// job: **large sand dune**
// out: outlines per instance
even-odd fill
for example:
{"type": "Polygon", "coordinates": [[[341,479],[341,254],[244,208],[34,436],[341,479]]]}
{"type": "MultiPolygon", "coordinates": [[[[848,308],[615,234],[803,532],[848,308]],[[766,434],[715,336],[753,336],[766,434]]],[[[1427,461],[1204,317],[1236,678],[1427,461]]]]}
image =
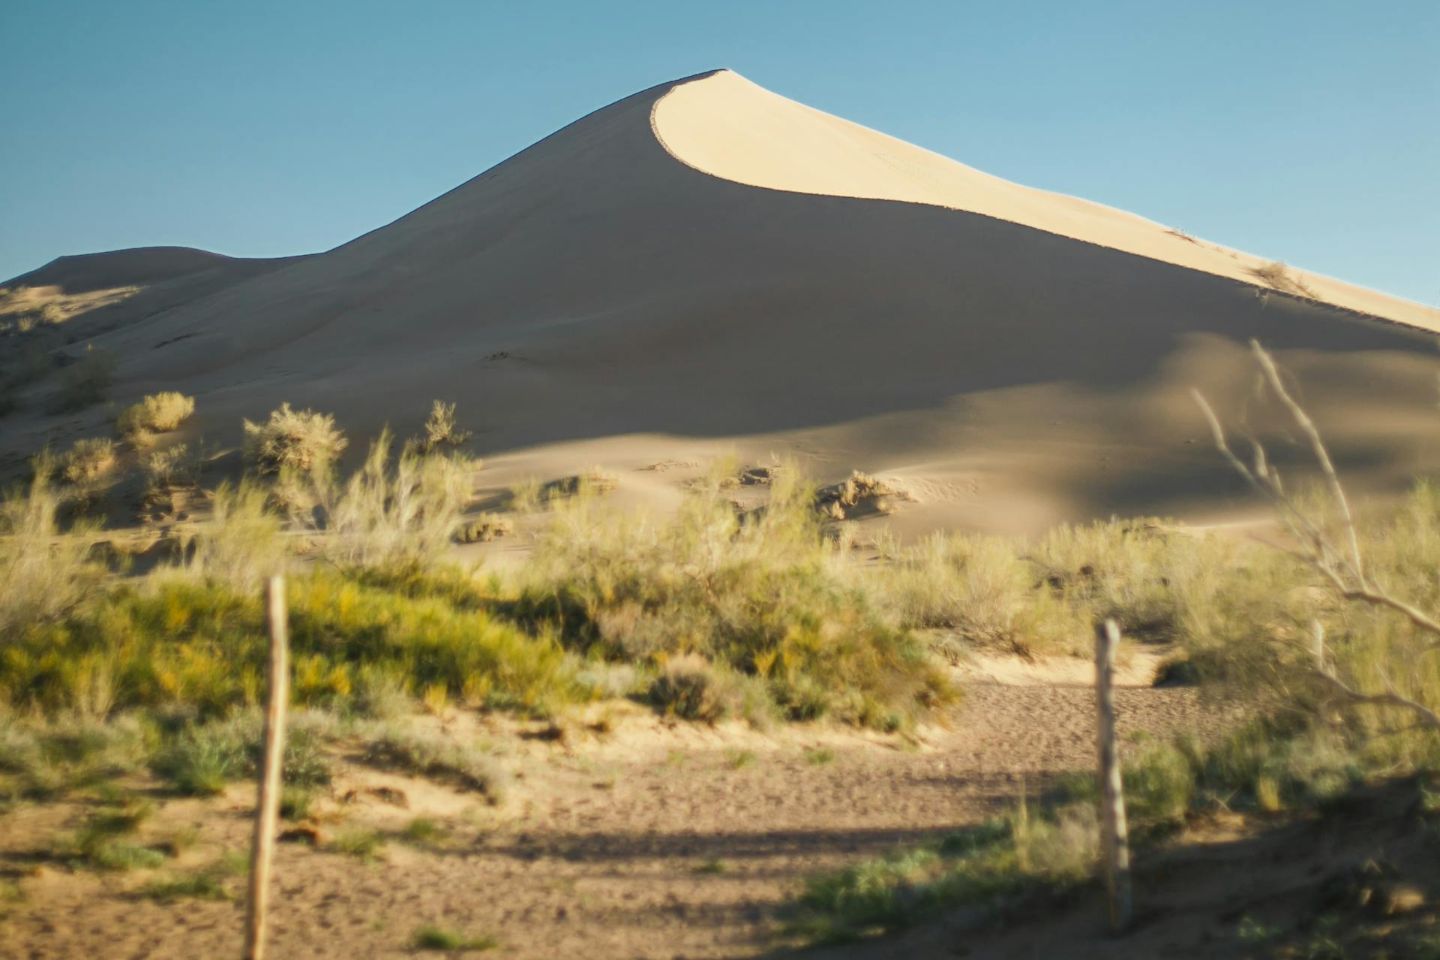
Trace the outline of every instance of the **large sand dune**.
{"type": "MultiPolygon", "coordinates": [[[[735,450],[743,457],[795,453],[823,476],[861,467],[908,480],[921,502],[900,519],[916,528],[957,522],[1010,530],[1114,511],[1222,513],[1237,491],[1210,450],[1187,390],[1199,385],[1236,416],[1252,382],[1243,344],[1257,336],[1295,370],[1347,468],[1364,489],[1392,490],[1432,465],[1436,311],[1295,270],[1275,289],[1254,272],[1267,261],[1186,238],[1147,220],[1081,201],[1018,186],[775,96],[726,71],[657,86],[591,114],[402,219],[324,254],[282,262],[117,324],[94,340],[121,356],[117,401],[164,387],[197,394],[196,429],[217,442],[236,440],[241,416],[257,417],[283,400],[333,411],[352,434],[416,424],[433,397],[457,401],[496,482],[598,462],[624,469],[735,450]]],[[[9,419],[4,444],[15,451],[100,421],[99,411],[78,422],[9,419]]]]}

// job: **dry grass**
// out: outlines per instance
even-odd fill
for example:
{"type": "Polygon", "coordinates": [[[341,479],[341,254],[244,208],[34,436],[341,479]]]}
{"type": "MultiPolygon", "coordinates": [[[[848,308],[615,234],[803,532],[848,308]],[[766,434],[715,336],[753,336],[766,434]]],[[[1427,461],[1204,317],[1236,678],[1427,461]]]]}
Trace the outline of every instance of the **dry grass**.
{"type": "Polygon", "coordinates": [[[89,560],[93,529],[83,524],[64,532],[57,521],[63,500],[51,486],[47,469],[37,469],[27,491],[10,494],[0,504],[0,581],[5,585],[0,594],[0,636],[8,636],[28,624],[46,622],[66,613],[81,603],[103,575],[103,570],[89,560]]]}
{"type": "Polygon", "coordinates": [[[318,535],[319,552],[335,562],[362,567],[429,563],[444,556],[473,493],[473,462],[458,455],[423,455],[408,447],[392,459],[390,435],[385,431],[371,447],[364,464],[339,489],[323,478],[311,484],[311,496],[320,509],[301,514],[302,523],[308,516],[318,535]],[[317,515],[324,519],[319,525],[313,522],[317,515]]]}
{"type": "Polygon", "coordinates": [[[188,556],[182,568],[191,575],[240,590],[255,590],[264,578],[284,570],[287,562],[287,553],[279,519],[268,508],[268,493],[254,482],[242,481],[237,487],[222,483],[211,499],[211,514],[189,536],[185,551],[188,556]]]}

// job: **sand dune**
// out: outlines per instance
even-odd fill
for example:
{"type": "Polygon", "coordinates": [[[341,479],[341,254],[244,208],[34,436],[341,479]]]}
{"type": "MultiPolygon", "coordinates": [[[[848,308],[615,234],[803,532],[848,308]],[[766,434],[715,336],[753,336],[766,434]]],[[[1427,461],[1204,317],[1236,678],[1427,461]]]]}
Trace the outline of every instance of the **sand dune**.
{"type": "MultiPolygon", "coordinates": [[[[655,103],[655,133],[677,159],[714,176],[775,190],[928,204],[986,216],[1268,288],[1266,270],[1274,261],[1203,241],[1136,215],[1077,198],[1021,186],[771,93],[729,70],[676,87],[655,103]]],[[[1440,331],[1440,310],[1294,268],[1288,269],[1291,292],[1363,313],[1440,331]]]]}
{"type": "MultiPolygon", "coordinates": [[[[858,467],[904,478],[923,494],[901,521],[916,530],[946,523],[1029,530],[1057,519],[1136,511],[1208,516],[1228,511],[1238,491],[1208,449],[1187,389],[1199,385],[1236,415],[1251,378],[1242,345],[1258,336],[1298,372],[1345,465],[1363,489],[1390,491],[1433,463],[1434,311],[1298,272],[1308,297],[1272,291],[1248,270],[1265,261],[1187,240],[1129,214],[1017,186],[782,99],[724,71],[649,89],[589,115],[400,220],[326,253],[279,263],[114,325],[93,341],[121,357],[117,402],[164,387],[197,394],[200,412],[192,429],[212,441],[235,441],[241,416],[257,417],[283,400],[333,411],[352,434],[415,426],[433,396],[457,401],[497,485],[536,471],[601,462],[621,470],[734,450],[744,459],[793,453],[824,478],[858,467]]],[[[99,426],[103,410],[76,421],[9,419],[3,441],[9,450],[32,449],[49,435],[99,426]]]]}

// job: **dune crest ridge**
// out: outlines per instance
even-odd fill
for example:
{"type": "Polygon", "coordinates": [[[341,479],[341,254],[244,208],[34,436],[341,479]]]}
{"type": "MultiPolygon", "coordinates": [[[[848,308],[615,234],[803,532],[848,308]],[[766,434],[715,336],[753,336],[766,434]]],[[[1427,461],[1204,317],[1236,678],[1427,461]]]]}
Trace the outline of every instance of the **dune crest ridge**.
{"type": "Polygon", "coordinates": [[[1299,296],[1433,331],[1440,331],[1440,310],[1290,266],[1283,278],[1267,277],[1271,260],[1201,240],[1132,213],[1071,196],[1023,186],[983,172],[952,159],[775,94],[732,71],[722,70],[679,82],[655,103],[651,122],[659,141],[676,159],[706,174],[746,185],[789,192],[925,204],[992,217],[1066,237],[1269,288],[1299,296]]]}

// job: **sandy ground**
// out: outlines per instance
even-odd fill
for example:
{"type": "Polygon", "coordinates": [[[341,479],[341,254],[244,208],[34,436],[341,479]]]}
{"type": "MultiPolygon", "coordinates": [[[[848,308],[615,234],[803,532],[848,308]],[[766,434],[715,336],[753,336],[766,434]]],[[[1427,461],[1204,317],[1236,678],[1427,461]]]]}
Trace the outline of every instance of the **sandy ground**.
{"type": "MultiPolygon", "coordinates": [[[[777,909],[808,875],[1004,811],[1060,771],[1089,767],[1093,753],[1093,691],[1080,684],[1056,684],[1046,667],[1011,667],[1003,684],[974,673],[964,705],[916,743],[818,728],[781,728],[768,733],[665,724],[637,712],[604,736],[578,728],[560,744],[491,730],[484,740],[517,779],[498,809],[432,784],[362,768],[348,769],[336,793],[356,791],[360,798],[333,815],[393,832],[421,813],[445,824],[449,837],[433,851],[391,840],[375,864],[298,845],[282,845],[277,865],[274,957],[407,956],[414,931],[425,922],[498,938],[505,957],[751,957],[777,949],[777,909]],[[405,809],[372,798],[375,785],[403,792],[405,809]]],[[[24,899],[6,906],[3,955],[18,958],[222,956],[238,952],[241,909],[235,902],[184,901],[168,906],[132,896],[144,876],[71,872],[37,854],[78,812],[54,806],[21,809],[0,821],[0,869],[18,878],[24,899]]],[[[197,860],[246,847],[248,791],[237,786],[220,801],[169,800],[154,821],[167,829],[194,823],[203,839],[187,857],[197,860]]],[[[1212,717],[1188,690],[1128,687],[1118,691],[1122,736],[1205,729],[1212,717]]],[[[1130,680],[1147,669],[1136,662],[1130,680]]]]}

